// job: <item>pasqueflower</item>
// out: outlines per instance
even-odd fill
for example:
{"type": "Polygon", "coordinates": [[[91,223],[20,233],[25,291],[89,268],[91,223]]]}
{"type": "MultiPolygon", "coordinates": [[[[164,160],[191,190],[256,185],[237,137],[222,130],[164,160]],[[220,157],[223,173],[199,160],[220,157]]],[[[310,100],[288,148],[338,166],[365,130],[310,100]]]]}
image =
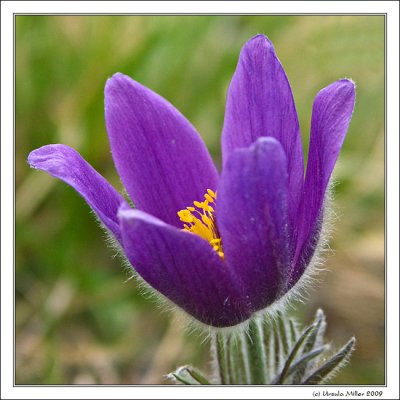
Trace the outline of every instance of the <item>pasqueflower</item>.
{"type": "Polygon", "coordinates": [[[184,116],[167,101],[141,84],[118,72],[108,80],[105,89],[105,120],[114,162],[125,189],[135,207],[131,207],[117,191],[74,150],[67,146],[58,144],[41,147],[29,155],[29,164],[65,181],[83,196],[107,230],[115,237],[135,270],[150,286],[200,322],[215,327],[233,326],[249,319],[255,313],[265,309],[291,291],[310,264],[317,248],[324,219],[326,190],[353,112],[355,93],[354,83],[346,79],[337,81],[318,92],[313,106],[307,171],[304,175],[302,142],[293,95],[287,78],[270,41],[264,35],[257,35],[244,45],[229,88],[222,134],[223,171],[219,174],[200,136],[184,116]]]}

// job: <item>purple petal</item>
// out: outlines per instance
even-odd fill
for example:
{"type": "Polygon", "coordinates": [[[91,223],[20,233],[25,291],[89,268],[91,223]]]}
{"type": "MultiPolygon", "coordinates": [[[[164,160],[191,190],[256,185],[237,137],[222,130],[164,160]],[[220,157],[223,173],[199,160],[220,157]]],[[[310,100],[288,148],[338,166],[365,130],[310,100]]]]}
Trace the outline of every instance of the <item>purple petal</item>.
{"type": "Polygon", "coordinates": [[[222,137],[222,148],[224,163],[228,159],[231,152],[238,148],[248,147],[258,138],[264,136],[274,137],[280,142],[285,152],[288,165],[289,181],[289,221],[292,228],[294,228],[301,196],[304,174],[302,144],[297,114],[293,97],[289,82],[280,62],[275,53],[272,43],[264,35],[257,35],[245,44],[241,52],[238,64],[230,85],[228,93],[222,137]]]}
{"type": "Polygon", "coordinates": [[[178,110],[160,96],[128,77],[121,74],[116,74],[107,81],[105,92],[105,112],[106,124],[115,165],[131,199],[137,208],[149,213],[175,226],[181,226],[176,212],[192,204],[196,200],[202,200],[207,188],[216,189],[218,174],[203,141],[193,127],[178,110]]]}
{"type": "Polygon", "coordinates": [[[322,221],[323,203],[329,180],[344,140],[351,118],[355,101],[355,85],[351,80],[340,80],[321,90],[316,97],[313,107],[309,154],[304,190],[303,202],[299,219],[300,228],[297,243],[295,262],[296,266],[293,272],[293,279],[294,283],[301,276],[311,257],[317,243],[322,221]]]}
{"type": "Polygon", "coordinates": [[[288,179],[285,154],[279,142],[272,138],[259,138],[250,148],[237,150],[230,155],[224,167],[218,191],[216,215],[226,262],[242,277],[251,305],[251,310],[255,311],[264,308],[285,293],[288,274],[290,268],[289,241],[287,229],[288,179]]]}
{"type": "Polygon", "coordinates": [[[195,234],[180,230],[159,220],[142,211],[123,208],[119,212],[124,249],[128,258],[139,275],[155,289],[198,320],[208,325],[219,327],[235,325],[247,319],[249,315],[243,304],[244,297],[241,293],[238,279],[207,242],[195,234]]]}
{"type": "Polygon", "coordinates": [[[113,233],[117,240],[121,241],[121,237],[117,215],[118,209],[121,204],[126,202],[122,196],[96,171],[83,159],[77,151],[65,145],[58,144],[44,146],[31,152],[28,157],[28,161],[31,167],[45,171],[51,175],[62,180],[74,188],[86,201],[96,214],[102,223],[113,233]]]}

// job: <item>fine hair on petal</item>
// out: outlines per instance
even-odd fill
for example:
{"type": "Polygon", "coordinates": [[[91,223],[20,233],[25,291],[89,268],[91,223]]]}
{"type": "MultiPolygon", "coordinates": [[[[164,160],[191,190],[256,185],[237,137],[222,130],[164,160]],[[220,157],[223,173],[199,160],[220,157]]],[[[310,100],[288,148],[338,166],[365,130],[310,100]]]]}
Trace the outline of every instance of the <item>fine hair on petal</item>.
{"type": "Polygon", "coordinates": [[[129,281],[133,276],[138,283],[140,291],[146,298],[152,300],[162,312],[174,312],[177,316],[183,328],[190,334],[196,334],[202,338],[202,342],[208,342],[213,336],[217,332],[232,338],[244,334],[248,332],[250,320],[254,318],[261,318],[272,323],[276,323],[280,313],[286,313],[289,308],[296,309],[293,305],[296,302],[304,302],[309,296],[309,292],[319,280],[317,274],[325,269],[322,267],[326,251],[330,251],[327,246],[332,225],[331,221],[334,214],[331,207],[331,192],[332,184],[330,184],[325,196],[324,203],[324,208],[323,221],[317,245],[313,257],[299,281],[282,297],[267,307],[252,314],[250,317],[239,324],[228,327],[216,327],[208,325],[196,319],[149,285],[141,276],[137,274],[121,250],[118,254],[122,257],[124,268],[130,271],[131,276],[129,281]]]}

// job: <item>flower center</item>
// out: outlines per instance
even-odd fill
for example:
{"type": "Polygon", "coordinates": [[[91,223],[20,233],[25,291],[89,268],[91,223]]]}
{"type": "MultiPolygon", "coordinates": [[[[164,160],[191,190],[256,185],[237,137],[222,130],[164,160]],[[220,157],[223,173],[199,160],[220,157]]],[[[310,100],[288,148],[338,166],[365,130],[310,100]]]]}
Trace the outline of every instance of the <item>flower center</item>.
{"type": "Polygon", "coordinates": [[[222,245],[214,216],[214,209],[210,204],[215,204],[216,198],[216,193],[210,189],[207,189],[207,193],[204,196],[205,200],[203,202],[195,201],[193,203],[194,207],[190,206],[183,210],[181,210],[177,213],[181,221],[184,222],[184,230],[194,233],[207,240],[220,257],[224,259],[224,254],[222,250],[222,245]]]}

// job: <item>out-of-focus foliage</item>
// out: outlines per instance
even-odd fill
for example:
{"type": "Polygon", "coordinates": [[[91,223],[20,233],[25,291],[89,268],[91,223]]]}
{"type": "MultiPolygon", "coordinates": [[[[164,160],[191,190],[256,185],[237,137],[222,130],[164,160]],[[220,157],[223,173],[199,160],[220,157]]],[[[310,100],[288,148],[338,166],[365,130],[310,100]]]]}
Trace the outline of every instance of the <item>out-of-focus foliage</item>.
{"type": "Polygon", "coordinates": [[[304,147],[307,151],[312,101],[318,90],[339,78],[350,77],[357,82],[357,100],[355,113],[336,171],[335,201],[337,216],[331,246],[334,250],[325,264],[330,273],[320,274],[320,280],[304,305],[295,305],[293,313],[308,321],[317,307],[323,307],[330,323],[327,335],[334,343],[342,343],[353,334],[358,339],[351,365],[333,381],[339,384],[383,384],[384,378],[384,18],[379,16],[16,16],[16,25],[16,380],[17,384],[120,383],[166,383],[162,376],[179,365],[191,363],[207,370],[208,344],[196,335],[184,335],[174,315],[159,311],[153,302],[142,296],[136,284],[104,242],[104,237],[83,201],[72,189],[42,172],[30,170],[25,160],[30,150],[49,143],[65,143],[77,149],[92,165],[118,188],[122,188],[112,162],[105,129],[103,111],[103,90],[106,79],[117,71],[130,75],[169,100],[188,117],[201,134],[218,164],[226,92],[241,47],[253,34],[264,33],[271,38],[292,85],[302,130],[304,147]]]}

